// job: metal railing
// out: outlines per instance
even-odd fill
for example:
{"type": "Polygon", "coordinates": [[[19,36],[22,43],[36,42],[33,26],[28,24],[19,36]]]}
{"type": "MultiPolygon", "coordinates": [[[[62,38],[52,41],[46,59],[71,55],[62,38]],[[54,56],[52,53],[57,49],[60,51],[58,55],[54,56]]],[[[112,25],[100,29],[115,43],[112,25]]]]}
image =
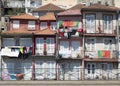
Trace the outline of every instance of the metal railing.
{"type": "Polygon", "coordinates": [[[35,68],[34,72],[33,69],[29,68],[21,68],[17,69],[19,68],[15,69],[7,68],[2,68],[1,79],[2,80],[120,80],[120,69],[113,69],[109,70],[95,69],[94,70],[92,69],[88,70],[90,69],[76,68],[35,68]]]}

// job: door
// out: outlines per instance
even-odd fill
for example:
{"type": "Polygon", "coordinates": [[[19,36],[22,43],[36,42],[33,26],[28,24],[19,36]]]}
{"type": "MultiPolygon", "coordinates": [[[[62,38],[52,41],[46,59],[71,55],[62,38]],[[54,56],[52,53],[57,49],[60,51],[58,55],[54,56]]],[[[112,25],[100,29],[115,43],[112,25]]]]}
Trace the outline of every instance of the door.
{"type": "Polygon", "coordinates": [[[47,38],[46,40],[47,46],[46,44],[47,55],[54,55],[55,46],[53,45],[55,45],[54,42],[54,38],[47,38]]]}
{"type": "Polygon", "coordinates": [[[85,74],[86,75],[85,78],[88,79],[95,79],[96,77],[95,71],[96,65],[95,63],[87,63],[86,67],[85,71],[86,69],[85,74]]]}
{"type": "Polygon", "coordinates": [[[36,61],[35,64],[35,79],[44,79],[44,62],[42,61],[36,61]]]}
{"type": "Polygon", "coordinates": [[[32,64],[30,63],[23,63],[21,64],[22,70],[23,75],[24,73],[24,80],[31,80],[32,78],[32,64]]]}
{"type": "Polygon", "coordinates": [[[113,77],[114,75],[114,73],[112,73],[113,68],[113,64],[111,63],[103,63],[101,64],[102,70],[102,79],[108,79],[113,77]]]}
{"type": "Polygon", "coordinates": [[[59,75],[61,81],[62,80],[80,80],[81,77],[80,72],[81,74],[80,69],[80,63],[74,63],[76,62],[72,63],[71,63],[63,62],[65,63],[60,63],[60,68],[59,72],[60,76],[59,75]]]}
{"type": "Polygon", "coordinates": [[[14,78],[11,77],[16,75],[13,74],[15,74],[14,65],[14,63],[6,63],[5,62],[4,67],[2,70],[2,79],[5,80],[17,80],[14,78]]]}
{"type": "Polygon", "coordinates": [[[80,65],[80,63],[71,63],[70,66],[70,80],[80,80],[81,78],[80,65]]]}
{"type": "Polygon", "coordinates": [[[42,38],[36,38],[36,54],[43,55],[44,47],[44,39],[42,38]]]}
{"type": "Polygon", "coordinates": [[[55,79],[56,77],[56,68],[55,70],[56,63],[53,61],[36,61],[35,64],[35,78],[39,80],[40,79],[55,79]]]}
{"type": "Polygon", "coordinates": [[[81,54],[80,53],[80,41],[72,41],[71,46],[72,50],[71,48],[72,52],[70,53],[72,53],[72,57],[75,58],[77,58],[77,55],[81,54]]]}

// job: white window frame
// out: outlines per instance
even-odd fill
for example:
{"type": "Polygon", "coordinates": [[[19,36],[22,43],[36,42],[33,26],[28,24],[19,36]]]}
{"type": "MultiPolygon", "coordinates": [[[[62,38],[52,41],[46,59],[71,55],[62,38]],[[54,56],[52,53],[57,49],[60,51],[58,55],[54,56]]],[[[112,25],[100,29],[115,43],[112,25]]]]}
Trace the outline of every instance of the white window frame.
{"type": "Polygon", "coordinates": [[[113,46],[113,39],[111,38],[104,38],[103,41],[104,45],[104,49],[107,50],[112,50],[113,48],[112,44],[113,46]],[[106,40],[110,40],[109,41],[111,40],[111,43],[106,44],[108,45],[105,44],[106,40]]]}
{"type": "Polygon", "coordinates": [[[49,55],[53,55],[55,50],[55,40],[56,39],[52,38],[48,37],[50,38],[46,38],[46,46],[47,54],[49,55]]]}
{"type": "Polygon", "coordinates": [[[94,38],[86,38],[85,47],[86,47],[86,51],[95,51],[95,49],[96,39],[94,38]],[[94,40],[94,44],[92,43],[91,42],[89,46],[88,43],[89,45],[88,40],[94,40]]]}
{"type": "Polygon", "coordinates": [[[95,21],[95,14],[86,14],[85,17],[85,28],[87,33],[95,33],[95,26],[96,28],[95,21]]]}
{"type": "Polygon", "coordinates": [[[104,32],[107,33],[112,33],[113,25],[113,15],[103,15],[103,24],[104,32]],[[111,20],[110,21],[110,19],[111,19],[111,20]]]}
{"type": "Polygon", "coordinates": [[[35,30],[35,21],[28,21],[28,30],[35,30]]]}
{"type": "MultiPolygon", "coordinates": [[[[64,51],[69,51],[69,45],[70,45],[69,41],[67,41],[61,40],[60,43],[60,51],[61,49],[64,53],[64,51]],[[64,48],[62,48],[61,44],[61,43],[65,43],[63,44],[62,45],[67,44],[68,45],[68,49],[64,48]]],[[[65,47],[64,45],[63,47],[65,47]]]]}
{"type": "Polygon", "coordinates": [[[13,28],[15,29],[19,29],[20,25],[20,21],[18,20],[13,20],[13,28]]]}
{"type": "Polygon", "coordinates": [[[40,25],[40,29],[42,30],[48,28],[47,22],[41,22],[40,25]]]}
{"type": "Polygon", "coordinates": [[[51,28],[52,30],[56,30],[57,28],[57,22],[51,22],[51,28]]]}
{"type": "Polygon", "coordinates": [[[40,37],[42,38],[36,38],[35,42],[36,40],[36,52],[35,50],[36,54],[38,54],[43,55],[44,53],[43,54],[44,50],[44,38],[40,37]],[[41,43],[42,43],[42,44],[41,45],[41,43]]]}

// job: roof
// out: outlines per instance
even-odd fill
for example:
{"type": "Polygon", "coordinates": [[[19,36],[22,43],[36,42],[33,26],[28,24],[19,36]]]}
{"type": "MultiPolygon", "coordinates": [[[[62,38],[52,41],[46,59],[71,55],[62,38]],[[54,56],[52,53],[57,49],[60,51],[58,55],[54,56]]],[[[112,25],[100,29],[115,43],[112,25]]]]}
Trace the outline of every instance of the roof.
{"type": "Polygon", "coordinates": [[[41,15],[40,20],[56,20],[56,18],[53,12],[49,12],[47,13],[45,13],[47,14],[42,16],[41,15]]]}
{"type": "Polygon", "coordinates": [[[31,31],[24,29],[12,29],[14,30],[6,31],[2,32],[2,35],[32,35],[33,32],[35,32],[35,31],[31,31]]]}
{"type": "Polygon", "coordinates": [[[57,14],[58,16],[65,15],[81,15],[80,9],[77,9],[73,10],[68,10],[61,12],[57,14]]]}
{"type": "Polygon", "coordinates": [[[82,4],[78,4],[68,9],[73,10],[79,9],[79,10],[83,8],[84,7],[86,6],[82,4]]]}
{"type": "Polygon", "coordinates": [[[49,3],[50,4],[47,4],[38,8],[37,8],[32,11],[61,11],[65,10],[53,4],[49,3]]]}
{"type": "Polygon", "coordinates": [[[12,16],[9,18],[14,19],[38,19],[36,17],[29,14],[22,14],[20,15],[12,16]]]}
{"type": "Polygon", "coordinates": [[[35,35],[55,35],[56,32],[48,28],[35,32],[35,35]]]}
{"type": "Polygon", "coordinates": [[[97,4],[90,5],[92,6],[87,6],[81,9],[83,10],[87,10],[100,11],[116,11],[120,9],[118,8],[113,6],[109,6],[96,3],[97,4]]]}

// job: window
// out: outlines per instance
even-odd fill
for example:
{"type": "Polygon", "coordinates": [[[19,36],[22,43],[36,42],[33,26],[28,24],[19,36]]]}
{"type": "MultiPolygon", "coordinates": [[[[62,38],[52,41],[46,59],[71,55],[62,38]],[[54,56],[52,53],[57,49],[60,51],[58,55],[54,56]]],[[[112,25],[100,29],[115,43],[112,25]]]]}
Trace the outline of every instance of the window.
{"type": "Polygon", "coordinates": [[[43,55],[44,47],[44,39],[42,38],[36,38],[36,54],[38,54],[43,55]]]}
{"type": "Polygon", "coordinates": [[[47,46],[46,44],[46,46],[47,54],[51,54],[49,55],[54,54],[54,48],[55,50],[54,42],[54,38],[47,38],[46,41],[47,46]]]}
{"type": "Polygon", "coordinates": [[[86,17],[85,20],[86,18],[85,24],[85,28],[87,33],[95,33],[95,15],[91,14],[88,14],[84,17],[86,17]]]}
{"type": "Polygon", "coordinates": [[[28,21],[28,29],[31,30],[35,30],[35,21],[28,21]]]}
{"type": "Polygon", "coordinates": [[[32,45],[32,38],[20,38],[20,46],[27,46],[31,47],[32,45]]]}
{"type": "Polygon", "coordinates": [[[94,51],[95,49],[95,39],[93,38],[88,38],[90,39],[86,39],[85,47],[87,51],[94,51]]]}
{"type": "Polygon", "coordinates": [[[93,63],[89,64],[91,63],[87,64],[87,73],[90,74],[95,74],[95,64],[93,63]]]}
{"type": "Polygon", "coordinates": [[[14,29],[18,29],[19,27],[19,23],[21,23],[17,20],[14,20],[13,23],[13,27],[14,29]]]}
{"type": "Polygon", "coordinates": [[[22,70],[23,75],[24,73],[24,80],[30,80],[32,77],[32,64],[27,62],[28,63],[23,63],[21,64],[22,70]]]}
{"type": "Polygon", "coordinates": [[[54,30],[58,29],[57,28],[57,22],[51,22],[51,28],[54,30]]]}
{"type": "Polygon", "coordinates": [[[3,38],[3,46],[15,46],[15,42],[14,38],[3,38]]]}
{"type": "Polygon", "coordinates": [[[69,51],[69,42],[67,41],[60,41],[60,51],[61,49],[64,53],[64,51],[69,51]]]}
{"type": "Polygon", "coordinates": [[[41,22],[40,25],[40,29],[42,30],[47,28],[48,26],[47,27],[47,22],[41,22]]]}
{"type": "Polygon", "coordinates": [[[113,18],[112,20],[112,15],[104,15],[103,17],[104,23],[103,21],[104,25],[103,23],[104,27],[104,32],[107,33],[112,33],[112,22],[113,18]]]}
{"type": "Polygon", "coordinates": [[[33,15],[38,18],[39,17],[38,12],[34,12],[33,15]]]}
{"type": "Polygon", "coordinates": [[[104,41],[104,49],[107,50],[111,50],[112,48],[112,46],[113,40],[108,38],[105,38],[104,41]]]}

